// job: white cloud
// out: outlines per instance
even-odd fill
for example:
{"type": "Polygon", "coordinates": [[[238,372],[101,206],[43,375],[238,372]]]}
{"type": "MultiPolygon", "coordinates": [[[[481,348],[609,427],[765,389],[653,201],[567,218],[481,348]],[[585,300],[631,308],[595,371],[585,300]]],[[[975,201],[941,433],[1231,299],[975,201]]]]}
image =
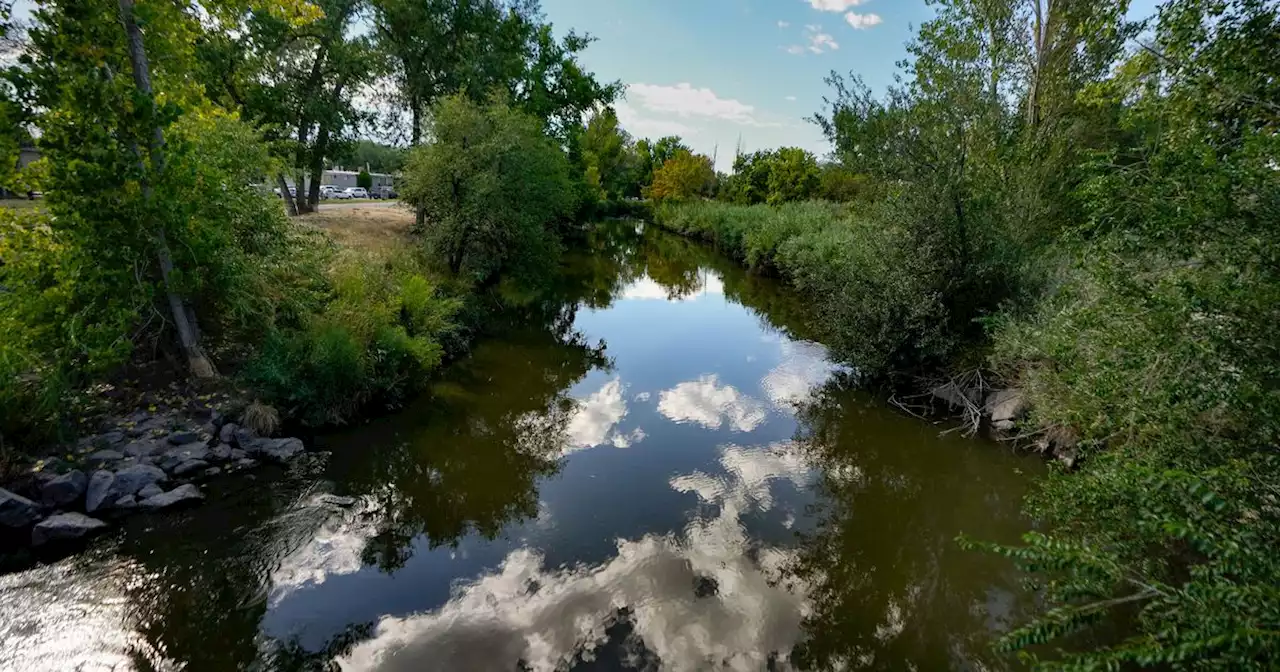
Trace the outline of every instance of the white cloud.
{"type": "Polygon", "coordinates": [[[789,22],[781,20],[777,22],[777,26],[781,29],[789,28],[790,24],[789,22]]]}
{"type": "Polygon", "coordinates": [[[653,112],[676,115],[683,118],[700,117],[723,120],[748,125],[760,125],[754,116],[755,108],[737,100],[721,98],[709,88],[696,88],[684,81],[673,86],[654,85],[642,83],[630,84],[627,93],[628,97],[637,101],[641,107],[653,112]]]}
{"type": "Polygon", "coordinates": [[[793,102],[797,100],[796,96],[795,96],[787,95],[789,96],[785,96],[785,100],[791,102],[793,102]]]}
{"type": "Polygon", "coordinates": [[[289,514],[299,521],[305,517],[323,517],[312,538],[281,559],[271,577],[271,586],[268,596],[268,604],[275,607],[293,593],[305,587],[323,584],[330,577],[355,573],[363,567],[362,553],[368,543],[377,533],[382,516],[372,505],[371,500],[362,499],[358,505],[348,510],[336,510],[326,505],[322,496],[317,496],[298,506],[289,514]]]}
{"type": "Polygon", "coordinates": [[[672,297],[670,291],[647,276],[640,279],[623,289],[622,294],[622,299],[639,300],[661,300],[677,302],[695,300],[701,296],[714,294],[719,295],[723,294],[723,284],[719,276],[707,275],[697,290],[685,296],[672,297]]]}
{"type": "Polygon", "coordinates": [[[849,25],[858,30],[864,30],[879,25],[883,22],[882,17],[875,13],[863,14],[851,12],[845,14],[845,19],[849,25]]]}
{"type": "Polygon", "coordinates": [[[403,617],[384,617],[377,625],[372,639],[358,644],[336,662],[349,672],[419,670],[426,660],[442,669],[513,669],[522,665],[539,672],[563,669],[576,660],[591,659],[595,650],[608,642],[608,631],[625,609],[633,631],[625,645],[640,645],[664,670],[761,670],[786,657],[803,636],[801,626],[810,609],[806,582],[783,579],[783,569],[796,560],[795,551],[757,542],[748,535],[744,517],[754,509],[772,508],[771,484],[785,478],[800,486],[810,479],[810,470],[782,445],[762,448],[726,447],[721,457],[722,477],[696,473],[676,476],[668,484],[677,491],[694,493],[709,505],[677,533],[617,540],[617,555],[602,564],[547,567],[542,553],[524,548],[509,553],[496,571],[455,587],[450,600],[437,610],[403,617]],[[709,592],[691,600],[691,586],[711,586],[709,592]]]}
{"type": "Polygon", "coordinates": [[[578,402],[578,406],[567,427],[568,443],[565,452],[569,453],[598,446],[610,444],[623,449],[645,439],[645,433],[638,428],[628,434],[613,430],[628,413],[624,395],[625,387],[618,377],[602,385],[600,389],[578,402]]]}
{"type": "Polygon", "coordinates": [[[743,432],[752,431],[766,420],[766,410],[761,402],[740,392],[731,385],[722,385],[715,374],[701,376],[698,380],[681,383],[659,394],[658,412],[674,422],[681,423],[692,422],[709,429],[717,429],[727,423],[732,430],[743,432]]]}
{"type": "Polygon", "coordinates": [[[693,133],[694,129],[687,125],[674,120],[656,118],[648,116],[623,101],[618,101],[614,106],[620,123],[627,131],[638,137],[649,137],[654,138],[672,135],[685,135],[693,133]]]}
{"type": "Polygon", "coordinates": [[[827,380],[831,374],[841,368],[828,360],[826,349],[821,345],[809,342],[782,340],[780,344],[782,355],[781,362],[766,374],[760,382],[767,398],[780,410],[792,410],[795,405],[810,398],[813,388],[827,380]]]}
{"type": "Polygon", "coordinates": [[[863,4],[867,0],[805,0],[813,9],[820,11],[833,12],[841,12],[853,7],[863,4]]]}
{"type": "Polygon", "coordinates": [[[826,50],[839,50],[839,45],[831,35],[823,33],[817,33],[809,36],[810,43],[808,47],[809,51],[816,53],[822,53],[826,50]]]}
{"type": "Polygon", "coordinates": [[[818,54],[839,49],[839,44],[832,35],[822,32],[822,26],[817,24],[810,24],[805,26],[805,39],[809,42],[805,45],[792,45],[785,48],[788,54],[798,55],[807,51],[818,54]]]}

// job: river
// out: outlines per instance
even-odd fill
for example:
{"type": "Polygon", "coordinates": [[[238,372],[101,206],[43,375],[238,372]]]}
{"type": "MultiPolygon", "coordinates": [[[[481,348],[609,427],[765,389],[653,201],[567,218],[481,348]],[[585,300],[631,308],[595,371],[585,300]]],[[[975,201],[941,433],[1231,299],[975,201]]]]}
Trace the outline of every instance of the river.
{"type": "Polygon", "coordinates": [[[0,577],[0,670],[259,669],[430,670],[1001,669],[1014,663],[991,655],[988,643],[1032,605],[1007,560],[958,548],[957,534],[1008,542],[1028,527],[1018,508],[1040,461],[905,415],[848,384],[850,375],[811,340],[804,302],[773,279],[753,276],[702,246],[656,230],[617,222],[593,229],[587,242],[567,254],[550,293],[513,297],[519,304],[416,404],[368,424],[314,437],[316,450],[289,467],[209,483],[207,504],[182,512],[134,518],[75,557],[0,577]]]}

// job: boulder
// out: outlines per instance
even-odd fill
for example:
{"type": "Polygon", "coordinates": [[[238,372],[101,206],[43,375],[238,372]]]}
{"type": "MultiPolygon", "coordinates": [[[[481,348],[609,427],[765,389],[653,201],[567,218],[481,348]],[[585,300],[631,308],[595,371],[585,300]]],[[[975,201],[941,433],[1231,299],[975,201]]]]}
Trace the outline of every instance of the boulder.
{"type": "Polygon", "coordinates": [[[40,513],[38,505],[32,501],[0,487],[0,525],[11,528],[22,528],[33,523],[39,519],[40,513]]]}
{"type": "Polygon", "coordinates": [[[248,469],[253,468],[258,466],[259,462],[252,458],[244,458],[239,460],[235,463],[237,468],[242,469],[248,469]]]}
{"type": "Polygon", "coordinates": [[[210,451],[210,455],[212,459],[219,461],[230,461],[233,450],[230,445],[223,443],[213,447],[210,451]]]}
{"type": "Polygon", "coordinates": [[[204,496],[194,484],[185,484],[174,489],[148,498],[140,502],[140,506],[145,509],[156,510],[167,508],[182,504],[203,500],[204,496]]]}
{"type": "Polygon", "coordinates": [[[43,484],[41,491],[41,500],[46,506],[55,507],[66,507],[78,501],[85,493],[89,479],[82,471],[74,470],[56,477],[43,484]]]}
{"type": "Polygon", "coordinates": [[[88,465],[94,467],[100,467],[110,465],[124,459],[124,454],[118,451],[112,450],[100,450],[89,455],[86,459],[88,465]]]}
{"type": "Polygon", "coordinates": [[[154,441],[147,439],[141,439],[130,442],[124,447],[123,451],[126,456],[136,458],[148,457],[160,452],[163,447],[154,441]]]}
{"type": "Polygon", "coordinates": [[[193,460],[207,461],[210,456],[210,449],[203,443],[197,442],[176,447],[165,453],[160,460],[160,466],[170,471],[186,461],[193,460]]]}
{"type": "Polygon", "coordinates": [[[119,509],[130,509],[137,508],[138,504],[137,498],[133,495],[125,495],[114,501],[114,508],[119,509]]]}
{"type": "Polygon", "coordinates": [[[104,470],[97,470],[90,476],[86,493],[86,511],[91,514],[118,498],[120,494],[111,492],[115,477],[115,473],[104,470]],[[115,497],[108,499],[114,493],[115,497]]]}
{"type": "Polygon", "coordinates": [[[124,432],[116,430],[112,430],[98,436],[95,443],[109,448],[113,448],[121,444],[125,443],[126,439],[124,432]]]}
{"type": "Polygon", "coordinates": [[[241,449],[237,448],[233,448],[230,452],[229,459],[237,462],[245,459],[248,457],[248,453],[241,449]]]}
{"type": "Polygon", "coordinates": [[[253,429],[242,427],[238,427],[234,433],[234,444],[240,448],[245,450],[249,450],[251,445],[259,439],[258,435],[253,429]]]}
{"type": "Polygon", "coordinates": [[[278,463],[284,463],[305,450],[302,440],[295,438],[283,438],[281,439],[258,439],[246,448],[249,454],[278,463]]]}
{"type": "Polygon", "coordinates": [[[42,521],[33,527],[31,539],[34,546],[39,546],[50,542],[74,540],[106,528],[107,524],[99,520],[77,512],[69,512],[53,516],[42,521]]]}
{"type": "Polygon", "coordinates": [[[209,463],[203,460],[197,459],[189,459],[174,467],[173,472],[175,476],[183,476],[205,469],[209,467],[209,463]]]}
{"type": "Polygon", "coordinates": [[[217,476],[223,473],[222,468],[215,466],[205,469],[204,476],[209,477],[217,476]]]}
{"type": "Polygon", "coordinates": [[[146,486],[167,481],[168,477],[162,469],[152,465],[138,464],[116,472],[111,489],[116,496],[134,495],[146,486]]]}
{"type": "Polygon", "coordinates": [[[1002,431],[1008,431],[1014,428],[1016,422],[1026,413],[1029,408],[1025,395],[1018,389],[997,390],[987,397],[985,406],[990,416],[993,427],[1002,431]]]}
{"type": "Polygon", "coordinates": [[[218,435],[221,442],[225,444],[233,444],[235,441],[236,433],[239,427],[236,423],[226,423],[221,428],[218,435]]]}
{"type": "Polygon", "coordinates": [[[144,487],[136,493],[137,499],[144,500],[163,493],[165,491],[158,484],[153,483],[144,487]]]}
{"type": "Polygon", "coordinates": [[[180,431],[170,434],[167,440],[171,444],[181,446],[198,442],[202,442],[202,438],[199,433],[192,431],[180,431]]]}

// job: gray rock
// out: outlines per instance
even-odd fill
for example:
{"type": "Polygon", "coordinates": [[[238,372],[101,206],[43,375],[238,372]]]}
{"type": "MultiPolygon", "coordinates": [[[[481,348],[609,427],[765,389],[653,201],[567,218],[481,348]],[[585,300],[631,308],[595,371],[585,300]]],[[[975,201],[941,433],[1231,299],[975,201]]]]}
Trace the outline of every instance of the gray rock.
{"type": "Polygon", "coordinates": [[[118,451],[112,450],[100,450],[88,456],[86,459],[87,464],[94,467],[100,467],[112,464],[124,459],[124,454],[118,451]]]}
{"type": "Polygon", "coordinates": [[[137,508],[138,504],[137,498],[133,495],[125,495],[114,501],[114,508],[119,509],[128,509],[137,508]]]}
{"type": "Polygon", "coordinates": [[[1015,424],[1028,410],[1028,403],[1023,393],[1016,389],[1006,389],[994,392],[988,396],[985,406],[991,418],[992,425],[1002,431],[1012,430],[1015,424]]]}
{"type": "Polygon", "coordinates": [[[184,445],[170,450],[161,457],[159,465],[166,470],[171,471],[181,464],[190,460],[196,460],[207,461],[210,456],[210,449],[203,443],[196,442],[184,445]]]}
{"type": "Polygon", "coordinates": [[[125,418],[125,421],[137,424],[141,423],[151,418],[150,413],[144,410],[139,410],[130,415],[125,418]]]}
{"type": "Polygon", "coordinates": [[[107,524],[99,520],[77,512],[70,512],[56,515],[46,519],[35,525],[32,530],[32,545],[37,546],[56,541],[64,541],[77,539],[106,528],[107,524]]]}
{"type": "Polygon", "coordinates": [[[196,443],[201,441],[201,437],[199,433],[192,431],[182,431],[171,434],[168,438],[168,443],[175,445],[184,445],[196,443]]]}
{"type": "Polygon", "coordinates": [[[32,501],[0,487],[0,525],[12,528],[23,528],[39,519],[40,513],[38,505],[32,501]]]}
{"type": "Polygon", "coordinates": [[[260,464],[257,460],[250,458],[244,458],[237,461],[236,464],[237,468],[244,469],[248,469],[256,467],[260,464]]]}
{"type": "Polygon", "coordinates": [[[224,443],[213,447],[210,451],[211,458],[218,461],[230,461],[233,450],[230,445],[224,443]]]}
{"type": "Polygon", "coordinates": [[[104,433],[98,436],[96,443],[107,447],[112,448],[124,443],[126,439],[124,432],[115,430],[104,433]]]}
{"type": "Polygon", "coordinates": [[[209,467],[209,463],[203,460],[197,459],[189,459],[176,466],[173,470],[174,475],[179,476],[184,476],[209,467]]]}
{"type": "Polygon", "coordinates": [[[296,438],[283,438],[281,439],[258,439],[247,448],[248,452],[256,457],[280,463],[284,463],[306,449],[301,440],[296,438]]]}
{"type": "Polygon", "coordinates": [[[248,456],[247,452],[241,449],[237,448],[233,448],[230,453],[230,459],[234,461],[240,461],[246,459],[248,456]]]}
{"type": "Polygon", "coordinates": [[[236,423],[227,423],[222,426],[218,435],[221,442],[227,444],[231,444],[235,443],[236,437],[236,433],[239,427],[236,423]]]}
{"type": "Polygon", "coordinates": [[[92,513],[103,507],[103,505],[113,501],[120,495],[111,491],[115,476],[113,472],[102,470],[97,470],[91,476],[88,483],[86,495],[86,512],[92,513]],[[112,494],[116,494],[114,498],[108,499],[112,494]]]}
{"type": "Polygon", "coordinates": [[[41,499],[46,506],[55,507],[65,507],[79,500],[86,491],[89,479],[82,471],[76,470],[58,476],[45,483],[41,489],[41,499]]]}
{"type": "Polygon", "coordinates": [[[981,400],[979,391],[972,389],[963,389],[952,382],[931,389],[931,394],[934,398],[946,402],[950,407],[962,409],[972,404],[976,406],[981,400]]]}
{"type": "Polygon", "coordinates": [[[220,475],[223,471],[221,467],[213,466],[215,467],[209,467],[203,474],[207,477],[211,477],[220,475]]]}
{"type": "Polygon", "coordinates": [[[161,451],[162,447],[154,441],[147,439],[143,439],[130,442],[123,449],[125,455],[130,457],[139,458],[153,455],[161,451]]]}
{"type": "Polygon", "coordinates": [[[256,432],[250,428],[238,427],[234,433],[235,445],[244,450],[249,450],[251,445],[255,443],[259,438],[256,432]]]}
{"type": "Polygon", "coordinates": [[[157,467],[151,465],[139,464],[117,471],[111,488],[113,493],[119,496],[135,494],[148,485],[165,482],[168,478],[164,471],[157,467]]]}
{"type": "Polygon", "coordinates": [[[194,484],[185,484],[167,492],[150,497],[140,502],[140,506],[145,509],[156,510],[193,502],[203,500],[204,496],[194,484]]]}
{"type": "Polygon", "coordinates": [[[136,497],[140,500],[144,500],[163,493],[165,491],[158,484],[154,483],[146,486],[136,493],[136,497]]]}

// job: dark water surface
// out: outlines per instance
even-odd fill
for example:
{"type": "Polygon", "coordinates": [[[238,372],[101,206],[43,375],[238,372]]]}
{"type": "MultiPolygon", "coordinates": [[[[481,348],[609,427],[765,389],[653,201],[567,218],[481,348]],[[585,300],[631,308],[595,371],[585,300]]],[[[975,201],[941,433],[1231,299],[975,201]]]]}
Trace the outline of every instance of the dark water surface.
{"type": "Polygon", "coordinates": [[[1039,463],[986,441],[939,435],[940,427],[905,416],[846,386],[821,345],[806,340],[805,306],[775,281],[754,277],[707,250],[664,233],[611,224],[592,233],[589,250],[569,254],[553,297],[528,301],[496,336],[483,340],[416,405],[369,425],[317,438],[320,451],[287,469],[211,483],[203,508],[140,518],[75,558],[0,577],[0,670],[257,669],[425,670],[1000,669],[1010,662],[992,658],[987,643],[1030,603],[1006,561],[958,548],[957,533],[1008,541],[1027,526],[1018,516],[1019,501],[1039,463]]]}

